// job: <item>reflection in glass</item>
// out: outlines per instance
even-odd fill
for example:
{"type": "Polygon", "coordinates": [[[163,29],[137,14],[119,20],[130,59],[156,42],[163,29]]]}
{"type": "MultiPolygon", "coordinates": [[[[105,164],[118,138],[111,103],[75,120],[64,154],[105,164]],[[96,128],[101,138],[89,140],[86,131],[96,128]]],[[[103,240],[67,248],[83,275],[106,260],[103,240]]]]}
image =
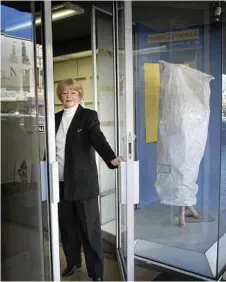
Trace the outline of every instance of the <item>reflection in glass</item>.
{"type": "MultiPolygon", "coordinates": [[[[39,102],[36,96],[33,30],[33,25],[23,26],[23,22],[32,22],[32,12],[21,12],[9,7],[1,5],[1,25],[3,32],[1,35],[1,45],[2,49],[1,64],[1,160],[2,214],[2,280],[11,281],[41,281],[50,279],[49,274],[49,253],[48,251],[49,243],[43,235],[43,230],[42,215],[44,204],[42,201],[40,177],[40,155],[44,150],[45,142],[40,147],[38,130],[40,111],[44,107],[38,105],[39,102]],[[43,264],[48,261],[45,269],[43,264]]],[[[36,53],[40,55],[42,62],[41,45],[36,44],[36,53]]],[[[43,89],[41,86],[38,90],[38,96],[43,95],[43,89]]],[[[43,65],[37,62],[37,65],[41,70],[43,65]]],[[[48,218],[47,207],[46,209],[46,221],[48,218]]],[[[48,224],[46,224],[46,230],[48,234],[48,224]]]]}
{"type": "MultiPolygon", "coordinates": [[[[101,129],[106,137],[114,152],[116,147],[115,140],[115,128],[116,124],[115,109],[115,102],[113,72],[113,31],[112,16],[98,11],[95,12],[96,16],[96,35],[98,55],[97,56],[97,74],[98,78],[97,83],[97,110],[100,122],[101,129]]],[[[98,157],[99,176],[100,188],[100,195],[101,203],[100,207],[102,230],[105,230],[107,226],[116,224],[115,221],[115,173],[108,169],[106,165],[100,157],[98,157]],[[110,212],[105,212],[110,209],[110,212]]],[[[108,232],[115,235],[115,228],[111,229],[107,228],[108,232]]]]}
{"type": "Polygon", "coordinates": [[[133,19],[135,30],[134,70],[135,74],[136,104],[136,141],[137,158],[140,162],[140,202],[135,212],[135,255],[143,258],[148,259],[189,272],[195,275],[199,275],[213,279],[217,278],[225,263],[225,258],[218,256],[218,249],[225,249],[226,245],[225,237],[226,227],[223,222],[225,201],[222,195],[222,172],[220,179],[220,174],[223,162],[221,143],[223,139],[221,132],[222,100],[222,74],[221,70],[222,58],[221,48],[222,40],[222,27],[221,18],[210,16],[209,11],[213,14],[216,4],[209,2],[195,4],[191,2],[144,2],[133,1],[133,19]]]}

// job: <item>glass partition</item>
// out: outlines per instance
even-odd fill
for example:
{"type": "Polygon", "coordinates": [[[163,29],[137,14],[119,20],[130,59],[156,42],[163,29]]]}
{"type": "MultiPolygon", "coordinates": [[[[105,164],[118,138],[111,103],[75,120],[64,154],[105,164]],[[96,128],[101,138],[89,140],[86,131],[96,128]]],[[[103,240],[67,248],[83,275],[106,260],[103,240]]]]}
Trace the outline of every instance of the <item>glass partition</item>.
{"type": "Polygon", "coordinates": [[[225,186],[224,181],[225,176],[224,167],[224,115],[222,118],[222,18],[224,11],[218,2],[133,1],[133,19],[135,30],[134,66],[135,80],[136,118],[136,144],[137,158],[140,162],[140,202],[135,212],[135,253],[136,257],[187,273],[216,280],[226,264],[225,256],[226,238],[225,211],[226,199],[224,195],[225,186]]]}
{"type": "Polygon", "coordinates": [[[29,11],[24,12],[8,7],[7,3],[1,6],[1,119],[1,175],[2,209],[1,225],[2,231],[2,280],[9,281],[42,281],[51,279],[50,243],[48,239],[49,235],[49,215],[47,197],[47,187],[41,186],[41,171],[46,174],[46,170],[41,168],[40,163],[43,159],[45,147],[45,132],[43,74],[43,59],[41,42],[35,44],[35,39],[33,22],[34,18],[34,5],[28,3],[27,7],[29,11]]]}
{"type": "Polygon", "coordinates": [[[222,63],[222,113],[221,136],[221,176],[220,191],[219,222],[219,243],[218,250],[219,248],[218,255],[218,276],[222,275],[226,269],[226,258],[225,241],[226,233],[225,235],[226,225],[226,17],[225,19],[226,11],[226,6],[224,2],[222,2],[222,63]]]}
{"type": "MultiPolygon", "coordinates": [[[[113,60],[113,28],[112,13],[101,9],[98,7],[93,7],[93,26],[95,33],[96,48],[96,65],[94,62],[97,76],[96,96],[94,100],[95,109],[98,113],[101,129],[106,137],[110,145],[115,152],[116,148],[115,138],[116,122],[116,117],[115,115],[116,107],[114,87],[113,60]]],[[[112,235],[116,236],[116,224],[115,219],[116,215],[115,210],[115,197],[116,182],[115,171],[110,170],[99,156],[97,155],[98,171],[100,186],[100,209],[102,230],[112,235]]],[[[109,6],[112,10],[112,2],[109,2],[109,6]]]]}
{"type": "Polygon", "coordinates": [[[134,114],[133,107],[134,103],[133,98],[133,65],[131,60],[133,55],[132,42],[132,1],[116,1],[115,5],[116,49],[116,77],[118,105],[118,144],[119,154],[124,159],[118,171],[118,194],[117,240],[117,251],[118,259],[123,279],[127,281],[134,281],[134,211],[136,176],[137,176],[134,158],[134,141],[135,137],[134,132],[134,114]]]}

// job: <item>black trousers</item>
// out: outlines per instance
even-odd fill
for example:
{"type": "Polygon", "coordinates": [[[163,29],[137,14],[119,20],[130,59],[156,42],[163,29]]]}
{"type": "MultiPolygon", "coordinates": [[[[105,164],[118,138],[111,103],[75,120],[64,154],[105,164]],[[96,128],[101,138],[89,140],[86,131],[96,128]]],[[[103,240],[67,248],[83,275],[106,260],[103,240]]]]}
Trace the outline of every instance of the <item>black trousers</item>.
{"type": "Polygon", "coordinates": [[[95,198],[84,201],[68,201],[64,200],[64,183],[60,181],[60,201],[58,210],[59,214],[59,225],[62,245],[68,266],[74,266],[81,263],[81,242],[83,247],[88,275],[91,278],[97,277],[95,278],[103,277],[104,267],[104,263],[103,246],[101,236],[100,216],[99,213],[98,198],[95,198]]]}

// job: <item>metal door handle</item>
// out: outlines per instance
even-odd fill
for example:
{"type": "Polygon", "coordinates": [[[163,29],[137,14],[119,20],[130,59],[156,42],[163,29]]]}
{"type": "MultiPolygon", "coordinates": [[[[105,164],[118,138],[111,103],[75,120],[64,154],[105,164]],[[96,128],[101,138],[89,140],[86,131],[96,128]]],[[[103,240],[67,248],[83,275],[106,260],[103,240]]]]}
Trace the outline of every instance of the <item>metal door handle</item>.
{"type": "Polygon", "coordinates": [[[138,204],[139,202],[139,161],[134,161],[133,164],[133,186],[134,190],[133,188],[134,194],[134,204],[138,204]]]}
{"type": "MultiPolygon", "coordinates": [[[[138,204],[139,202],[139,161],[133,161],[132,166],[132,171],[128,173],[133,179],[132,184],[133,182],[133,187],[130,187],[128,188],[131,189],[133,188],[134,198],[134,204],[138,204]]],[[[125,204],[127,203],[126,198],[127,180],[127,163],[126,162],[122,162],[120,168],[120,202],[121,204],[125,204]]]]}
{"type": "Polygon", "coordinates": [[[48,192],[48,188],[47,171],[47,163],[46,161],[42,161],[40,162],[41,178],[41,185],[42,197],[42,201],[46,201],[48,197],[47,194],[48,196],[47,190],[48,192]]]}
{"type": "Polygon", "coordinates": [[[55,161],[50,164],[50,178],[51,196],[51,202],[54,203],[58,203],[59,201],[59,176],[58,163],[59,162],[55,161]]]}
{"type": "Polygon", "coordinates": [[[121,204],[126,204],[126,171],[127,167],[126,166],[126,162],[122,162],[120,166],[120,171],[119,169],[120,173],[119,175],[120,179],[120,198],[119,200],[121,204]]]}

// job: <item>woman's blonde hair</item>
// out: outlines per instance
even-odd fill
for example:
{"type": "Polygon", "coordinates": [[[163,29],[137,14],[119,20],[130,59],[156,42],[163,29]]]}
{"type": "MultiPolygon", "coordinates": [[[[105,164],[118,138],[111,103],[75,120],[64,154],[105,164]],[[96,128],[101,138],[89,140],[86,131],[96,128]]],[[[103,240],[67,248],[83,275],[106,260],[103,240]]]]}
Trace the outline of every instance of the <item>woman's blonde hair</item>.
{"type": "Polygon", "coordinates": [[[68,86],[72,88],[76,91],[78,91],[80,98],[82,99],[84,95],[84,93],[82,85],[75,79],[70,78],[65,80],[60,81],[57,85],[56,92],[59,99],[61,100],[61,95],[63,91],[65,86],[68,86]]]}

